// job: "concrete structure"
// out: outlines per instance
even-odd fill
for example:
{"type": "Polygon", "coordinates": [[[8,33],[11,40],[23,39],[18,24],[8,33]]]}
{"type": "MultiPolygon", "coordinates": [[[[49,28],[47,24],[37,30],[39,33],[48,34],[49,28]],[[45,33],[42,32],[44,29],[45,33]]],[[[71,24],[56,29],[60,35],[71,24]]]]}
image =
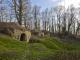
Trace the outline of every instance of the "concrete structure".
{"type": "Polygon", "coordinates": [[[31,36],[31,32],[26,30],[25,28],[21,26],[17,23],[11,22],[0,22],[0,33],[8,35],[15,39],[22,41],[27,41],[28,43],[31,36]]]}

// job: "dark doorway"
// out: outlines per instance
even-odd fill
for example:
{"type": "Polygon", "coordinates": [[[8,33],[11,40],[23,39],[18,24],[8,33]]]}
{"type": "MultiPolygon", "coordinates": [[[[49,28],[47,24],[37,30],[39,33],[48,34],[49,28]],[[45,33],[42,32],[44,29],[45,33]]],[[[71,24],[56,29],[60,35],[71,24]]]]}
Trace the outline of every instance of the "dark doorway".
{"type": "Polygon", "coordinates": [[[23,32],[20,37],[20,41],[25,41],[26,40],[26,36],[23,32]]]}

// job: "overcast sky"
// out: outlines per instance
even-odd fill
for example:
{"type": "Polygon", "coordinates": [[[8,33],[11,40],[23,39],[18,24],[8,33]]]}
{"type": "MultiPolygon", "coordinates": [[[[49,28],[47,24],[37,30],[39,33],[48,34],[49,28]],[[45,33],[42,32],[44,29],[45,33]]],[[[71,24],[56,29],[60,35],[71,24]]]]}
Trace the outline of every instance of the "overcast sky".
{"type": "Polygon", "coordinates": [[[35,5],[41,6],[43,9],[53,7],[57,5],[64,5],[66,8],[72,4],[76,7],[79,7],[80,1],[80,0],[31,0],[32,4],[35,5]]]}

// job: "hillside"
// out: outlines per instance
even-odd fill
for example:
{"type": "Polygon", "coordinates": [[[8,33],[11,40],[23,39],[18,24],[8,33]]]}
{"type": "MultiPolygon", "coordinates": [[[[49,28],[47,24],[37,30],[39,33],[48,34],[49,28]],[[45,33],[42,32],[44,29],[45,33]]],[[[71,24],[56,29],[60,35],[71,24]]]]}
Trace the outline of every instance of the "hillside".
{"type": "Polygon", "coordinates": [[[0,60],[54,60],[52,59],[60,60],[64,60],[64,58],[68,58],[66,59],[70,60],[68,59],[72,60],[76,60],[74,59],[79,60],[80,54],[79,55],[80,50],[80,46],[79,48],[80,45],[79,42],[74,43],[70,44],[72,43],[62,43],[61,41],[57,40],[52,37],[47,37],[39,38],[39,41],[41,42],[36,43],[38,42],[33,43],[29,43],[23,42],[16,40],[13,39],[7,36],[1,35],[0,38],[0,60]]]}

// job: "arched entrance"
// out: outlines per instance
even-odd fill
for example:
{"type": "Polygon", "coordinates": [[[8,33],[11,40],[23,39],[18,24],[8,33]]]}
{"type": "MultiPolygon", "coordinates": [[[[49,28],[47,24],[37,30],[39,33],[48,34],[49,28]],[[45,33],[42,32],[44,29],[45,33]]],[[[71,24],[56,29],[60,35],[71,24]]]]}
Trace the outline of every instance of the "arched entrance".
{"type": "Polygon", "coordinates": [[[26,36],[25,33],[22,33],[20,37],[20,41],[25,41],[26,40],[26,36]]]}

